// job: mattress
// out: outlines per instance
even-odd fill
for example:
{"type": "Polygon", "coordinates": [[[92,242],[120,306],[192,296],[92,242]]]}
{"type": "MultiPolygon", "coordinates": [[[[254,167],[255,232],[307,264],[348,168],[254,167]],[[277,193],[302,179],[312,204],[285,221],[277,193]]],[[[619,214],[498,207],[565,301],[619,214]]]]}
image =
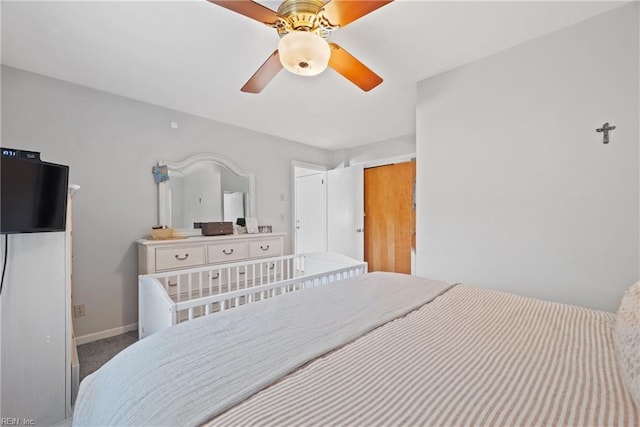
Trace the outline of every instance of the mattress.
{"type": "Polygon", "coordinates": [[[640,426],[639,409],[624,386],[616,362],[612,338],[613,314],[459,284],[413,312],[389,322],[356,340],[315,360],[211,420],[210,425],[329,425],[528,426],[640,426]]]}
{"type": "Polygon", "coordinates": [[[372,273],[288,293],[189,321],[160,331],[127,348],[81,382],[72,423],[79,426],[182,425],[188,426],[199,425],[252,396],[307,363],[362,336],[378,327],[415,310],[447,290],[451,285],[445,282],[388,273],[372,273]]]}

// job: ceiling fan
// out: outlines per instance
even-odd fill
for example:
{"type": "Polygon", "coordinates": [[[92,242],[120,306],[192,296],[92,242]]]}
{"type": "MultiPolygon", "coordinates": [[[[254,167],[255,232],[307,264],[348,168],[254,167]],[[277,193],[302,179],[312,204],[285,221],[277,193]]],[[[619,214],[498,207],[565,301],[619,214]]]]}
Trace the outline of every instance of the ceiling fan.
{"type": "Polygon", "coordinates": [[[333,30],[341,28],[358,19],[389,3],[394,0],[330,0],[326,3],[322,0],[284,0],[280,5],[277,12],[252,0],[208,0],[208,1],[253,19],[276,29],[281,38],[277,48],[240,90],[249,93],[260,93],[283,67],[295,74],[307,76],[319,74],[329,66],[363,90],[368,91],[382,83],[382,78],[337,44],[326,41],[333,30]]]}

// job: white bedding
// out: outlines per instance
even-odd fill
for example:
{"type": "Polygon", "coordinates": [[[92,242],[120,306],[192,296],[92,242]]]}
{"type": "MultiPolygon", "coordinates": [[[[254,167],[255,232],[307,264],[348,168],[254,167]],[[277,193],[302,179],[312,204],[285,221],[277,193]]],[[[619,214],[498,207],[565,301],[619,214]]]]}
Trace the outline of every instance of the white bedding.
{"type": "Polygon", "coordinates": [[[281,296],[211,316],[200,318],[159,332],[126,349],[81,383],[73,419],[73,425],[197,425],[205,422],[277,381],[300,366],[357,338],[368,332],[425,304],[451,286],[444,282],[386,273],[372,273],[367,275],[281,296]]]}

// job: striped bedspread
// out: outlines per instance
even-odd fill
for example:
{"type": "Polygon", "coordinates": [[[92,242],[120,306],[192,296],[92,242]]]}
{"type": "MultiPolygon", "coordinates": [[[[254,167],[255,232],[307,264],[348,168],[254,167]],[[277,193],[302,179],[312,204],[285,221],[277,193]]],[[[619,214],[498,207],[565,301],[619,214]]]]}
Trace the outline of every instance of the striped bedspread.
{"type": "Polygon", "coordinates": [[[153,426],[200,425],[278,381],[300,367],[324,354],[355,340],[378,327],[405,315],[431,301],[452,286],[445,282],[389,273],[372,273],[270,298],[192,320],[158,332],[125,349],[81,383],[73,417],[73,426],[153,426]]]}
{"type": "Polygon", "coordinates": [[[475,426],[640,426],[639,410],[624,387],[615,362],[612,339],[613,314],[459,285],[408,315],[392,321],[349,344],[310,363],[212,420],[210,424],[235,426],[256,425],[290,426],[294,425],[475,426]]]}

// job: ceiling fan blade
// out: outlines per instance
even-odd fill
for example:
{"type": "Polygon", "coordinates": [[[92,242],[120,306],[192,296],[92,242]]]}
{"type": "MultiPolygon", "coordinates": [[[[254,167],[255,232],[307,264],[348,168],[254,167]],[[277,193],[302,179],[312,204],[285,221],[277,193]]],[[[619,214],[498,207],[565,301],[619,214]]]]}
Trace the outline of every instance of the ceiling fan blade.
{"type": "Polygon", "coordinates": [[[279,22],[280,16],[274,11],[254,1],[248,0],[207,0],[210,2],[218,5],[270,26],[272,26],[279,22]]]}
{"type": "Polygon", "coordinates": [[[260,93],[282,68],[277,49],[271,55],[254,74],[245,84],[241,89],[242,92],[251,93],[260,93]]]}
{"type": "Polygon", "coordinates": [[[382,83],[383,79],[371,70],[348,52],[335,43],[329,43],[331,50],[331,54],[329,62],[329,66],[335,70],[340,74],[365,91],[369,91],[382,83]]]}
{"type": "Polygon", "coordinates": [[[356,20],[393,1],[393,0],[332,0],[323,6],[323,15],[329,22],[333,26],[343,27],[356,20]]]}

